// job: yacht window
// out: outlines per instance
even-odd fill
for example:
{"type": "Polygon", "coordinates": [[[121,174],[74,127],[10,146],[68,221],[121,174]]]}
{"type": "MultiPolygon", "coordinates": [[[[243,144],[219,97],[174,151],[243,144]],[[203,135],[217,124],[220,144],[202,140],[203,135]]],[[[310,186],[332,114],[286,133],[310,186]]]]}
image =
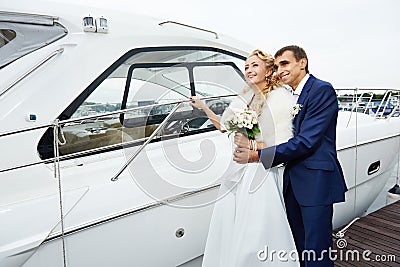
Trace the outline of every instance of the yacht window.
{"type": "MultiPolygon", "coordinates": [[[[216,96],[221,95],[237,94],[243,91],[246,86],[246,84],[241,76],[233,74],[234,70],[230,65],[225,65],[219,64],[215,66],[199,66],[195,67],[193,71],[194,75],[196,90],[196,94],[200,97],[216,96]]],[[[210,99],[205,101],[209,108],[215,112],[216,114],[221,115],[225,109],[230,103],[234,97],[224,97],[222,98],[216,98],[210,99]]],[[[207,123],[212,125],[212,122],[208,120],[207,123]]]]}
{"type": "MultiPolygon", "coordinates": [[[[61,156],[86,153],[96,153],[107,150],[120,148],[128,142],[132,145],[140,144],[146,140],[163,121],[177,103],[183,102],[175,113],[156,136],[154,142],[162,139],[201,133],[216,129],[203,112],[193,108],[187,100],[192,95],[196,94],[202,97],[222,96],[235,94],[243,90],[245,83],[242,73],[236,64],[244,65],[244,58],[207,48],[169,48],[150,48],[130,51],[107,70],[96,80],[59,116],[60,120],[71,119],[80,119],[64,125],[62,131],[65,143],[59,146],[61,156]],[[109,114],[111,112],[129,109],[123,114],[109,114]],[[98,114],[96,118],[90,117],[98,114]]],[[[49,158],[53,156],[52,130],[50,128],[40,141],[38,148],[41,158],[49,158]]],[[[217,114],[221,114],[231,101],[232,97],[222,97],[205,101],[217,114]]]]}
{"type": "MultiPolygon", "coordinates": [[[[191,94],[189,78],[189,73],[187,68],[174,65],[167,67],[157,67],[157,63],[148,66],[132,65],[132,77],[129,84],[128,94],[126,100],[122,102],[124,108],[144,107],[127,113],[123,116],[124,120],[125,132],[133,139],[137,139],[146,137],[151,134],[174,107],[177,104],[167,104],[187,100],[191,94]],[[138,136],[137,127],[145,127],[138,136]]],[[[172,120],[160,134],[179,134],[185,121],[172,120]]],[[[182,115],[186,110],[186,115],[190,117],[193,109],[190,104],[186,102],[181,104],[181,106],[176,113],[182,115]]]]}
{"type": "Polygon", "coordinates": [[[23,56],[51,43],[61,38],[67,34],[67,30],[59,24],[55,23],[52,25],[43,25],[12,22],[0,22],[0,68],[1,68],[23,56]]]}
{"type": "Polygon", "coordinates": [[[16,35],[15,31],[8,29],[0,29],[0,48],[7,44],[16,37],[16,35]]]}

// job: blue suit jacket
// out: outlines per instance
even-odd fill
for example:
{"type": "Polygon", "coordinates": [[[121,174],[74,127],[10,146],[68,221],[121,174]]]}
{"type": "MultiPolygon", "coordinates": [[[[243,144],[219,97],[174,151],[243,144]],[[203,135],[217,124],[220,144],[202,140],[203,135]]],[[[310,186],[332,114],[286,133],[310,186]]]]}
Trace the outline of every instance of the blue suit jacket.
{"type": "Polygon", "coordinates": [[[344,195],[347,190],[342,170],[339,161],[337,160],[336,143],[336,130],[338,110],[338,106],[337,97],[334,89],[331,84],[316,78],[310,75],[297,101],[302,107],[293,120],[293,125],[294,137],[287,142],[276,146],[263,149],[260,154],[260,159],[266,169],[282,163],[286,164],[284,175],[284,194],[290,181],[295,196],[300,205],[307,206],[314,206],[331,204],[337,202],[341,202],[345,200],[344,195]]]}

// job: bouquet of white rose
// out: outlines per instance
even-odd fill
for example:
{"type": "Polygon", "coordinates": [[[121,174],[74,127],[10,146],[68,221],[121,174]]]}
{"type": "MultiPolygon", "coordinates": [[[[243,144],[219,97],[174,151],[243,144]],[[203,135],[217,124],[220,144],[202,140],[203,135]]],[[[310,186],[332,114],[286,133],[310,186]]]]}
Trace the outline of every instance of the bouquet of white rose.
{"type": "Polygon", "coordinates": [[[257,114],[253,111],[246,108],[245,109],[239,110],[234,112],[224,123],[225,126],[228,131],[230,131],[229,135],[235,132],[239,132],[245,134],[249,139],[254,140],[255,138],[255,134],[260,133],[260,129],[258,125],[258,123],[257,114]]]}

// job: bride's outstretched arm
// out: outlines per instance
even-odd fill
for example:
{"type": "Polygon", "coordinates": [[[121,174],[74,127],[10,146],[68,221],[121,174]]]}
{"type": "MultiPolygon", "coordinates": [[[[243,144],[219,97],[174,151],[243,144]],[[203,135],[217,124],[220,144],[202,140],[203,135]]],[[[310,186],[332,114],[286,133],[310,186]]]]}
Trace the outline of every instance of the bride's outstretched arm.
{"type": "Polygon", "coordinates": [[[190,99],[192,100],[191,104],[195,107],[201,109],[205,112],[207,116],[217,129],[222,132],[227,132],[221,128],[220,119],[220,117],[213,112],[207,105],[196,96],[191,96],[190,99]]]}

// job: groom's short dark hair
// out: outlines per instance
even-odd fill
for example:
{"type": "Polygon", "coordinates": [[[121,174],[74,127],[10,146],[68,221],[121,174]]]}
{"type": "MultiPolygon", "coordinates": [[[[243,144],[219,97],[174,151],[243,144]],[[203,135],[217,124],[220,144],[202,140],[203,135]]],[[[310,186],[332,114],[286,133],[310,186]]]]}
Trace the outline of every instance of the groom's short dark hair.
{"type": "Polygon", "coordinates": [[[275,58],[282,55],[285,51],[292,51],[296,59],[296,61],[298,61],[303,58],[307,59],[307,63],[305,69],[306,73],[309,73],[308,67],[308,58],[306,53],[304,49],[296,45],[289,45],[291,46],[286,46],[278,50],[275,54],[275,58]]]}

